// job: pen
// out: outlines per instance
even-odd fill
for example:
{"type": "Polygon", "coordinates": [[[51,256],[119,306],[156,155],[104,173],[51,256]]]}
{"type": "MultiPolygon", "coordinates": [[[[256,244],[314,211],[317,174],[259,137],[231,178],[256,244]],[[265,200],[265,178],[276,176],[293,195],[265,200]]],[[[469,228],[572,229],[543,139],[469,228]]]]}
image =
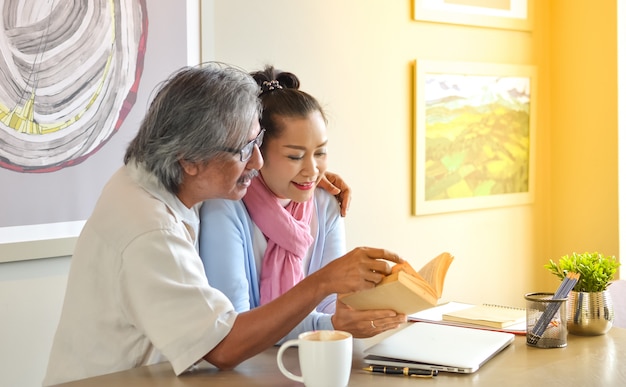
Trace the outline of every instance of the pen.
{"type": "Polygon", "coordinates": [[[409,376],[416,377],[424,377],[429,378],[438,375],[438,370],[430,370],[420,369],[405,367],[395,367],[380,365],[371,365],[368,367],[363,368],[363,370],[371,372],[389,374],[393,374],[409,376]]]}

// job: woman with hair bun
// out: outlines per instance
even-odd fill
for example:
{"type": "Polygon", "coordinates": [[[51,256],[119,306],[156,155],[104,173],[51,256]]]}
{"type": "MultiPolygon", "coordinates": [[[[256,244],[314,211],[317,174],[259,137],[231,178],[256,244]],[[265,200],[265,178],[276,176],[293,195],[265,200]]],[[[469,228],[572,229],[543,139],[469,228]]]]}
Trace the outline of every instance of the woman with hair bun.
{"type": "MultiPolygon", "coordinates": [[[[200,254],[210,284],[225,293],[238,311],[250,310],[270,302],[288,290],[304,278],[346,253],[344,224],[337,201],[329,192],[316,188],[327,169],[327,119],[319,102],[309,94],[299,89],[300,81],[296,75],[267,66],[264,70],[250,73],[261,89],[260,97],[262,108],[260,125],[264,133],[260,148],[264,163],[241,201],[215,200],[205,201],[201,209],[200,254]]],[[[406,316],[389,310],[356,311],[336,300],[336,295],[328,297],[304,320],[282,340],[290,339],[305,331],[325,329],[347,330],[356,338],[369,337],[395,327],[406,321],[406,316]]]]}

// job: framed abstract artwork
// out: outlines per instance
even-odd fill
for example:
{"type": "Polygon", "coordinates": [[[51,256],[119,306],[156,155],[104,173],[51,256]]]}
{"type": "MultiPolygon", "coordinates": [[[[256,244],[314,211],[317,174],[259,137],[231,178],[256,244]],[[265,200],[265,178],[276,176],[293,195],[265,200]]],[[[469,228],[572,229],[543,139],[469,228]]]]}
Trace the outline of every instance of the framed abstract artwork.
{"type": "Polygon", "coordinates": [[[456,62],[415,60],[415,92],[414,175],[413,215],[420,215],[478,209],[531,203],[534,199],[535,135],[537,80],[535,66],[468,62],[456,62]]]}
{"type": "Polygon", "coordinates": [[[0,37],[0,173],[3,188],[0,192],[0,263],[5,262],[71,255],[76,239],[109,177],[121,166],[125,149],[138,128],[154,88],[174,71],[188,63],[188,33],[190,29],[185,5],[162,0],[99,0],[71,2],[0,0],[3,20],[0,37]]]}
{"type": "Polygon", "coordinates": [[[527,31],[531,31],[533,27],[533,20],[534,0],[414,0],[414,19],[420,21],[466,25],[527,31]]]}

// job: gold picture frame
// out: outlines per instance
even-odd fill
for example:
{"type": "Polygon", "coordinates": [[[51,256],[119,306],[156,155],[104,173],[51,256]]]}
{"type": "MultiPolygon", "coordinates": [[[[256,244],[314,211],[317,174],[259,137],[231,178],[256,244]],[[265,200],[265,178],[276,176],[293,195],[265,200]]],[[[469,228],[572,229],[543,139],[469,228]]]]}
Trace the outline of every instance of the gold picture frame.
{"type": "Polygon", "coordinates": [[[414,0],[414,20],[421,21],[466,25],[526,31],[532,31],[533,25],[534,0],[414,0]]]}
{"type": "Polygon", "coordinates": [[[423,215],[515,205],[531,203],[534,199],[535,145],[537,94],[537,72],[535,66],[469,62],[435,61],[417,59],[415,63],[415,106],[413,215],[423,215]]]}

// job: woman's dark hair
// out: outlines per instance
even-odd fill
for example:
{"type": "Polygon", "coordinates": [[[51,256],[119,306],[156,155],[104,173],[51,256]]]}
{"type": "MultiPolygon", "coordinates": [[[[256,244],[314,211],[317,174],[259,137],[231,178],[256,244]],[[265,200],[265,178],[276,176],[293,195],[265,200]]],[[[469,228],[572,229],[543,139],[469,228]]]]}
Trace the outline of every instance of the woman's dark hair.
{"type": "Polygon", "coordinates": [[[306,117],[311,113],[319,111],[326,123],[327,119],[321,106],[315,98],[306,92],[299,90],[300,84],[299,79],[293,73],[277,70],[272,66],[267,65],[264,70],[251,73],[252,76],[261,89],[260,98],[263,110],[260,122],[261,127],[266,130],[265,137],[268,139],[280,136],[283,129],[276,119],[278,117],[287,117],[302,118],[306,117]]]}

